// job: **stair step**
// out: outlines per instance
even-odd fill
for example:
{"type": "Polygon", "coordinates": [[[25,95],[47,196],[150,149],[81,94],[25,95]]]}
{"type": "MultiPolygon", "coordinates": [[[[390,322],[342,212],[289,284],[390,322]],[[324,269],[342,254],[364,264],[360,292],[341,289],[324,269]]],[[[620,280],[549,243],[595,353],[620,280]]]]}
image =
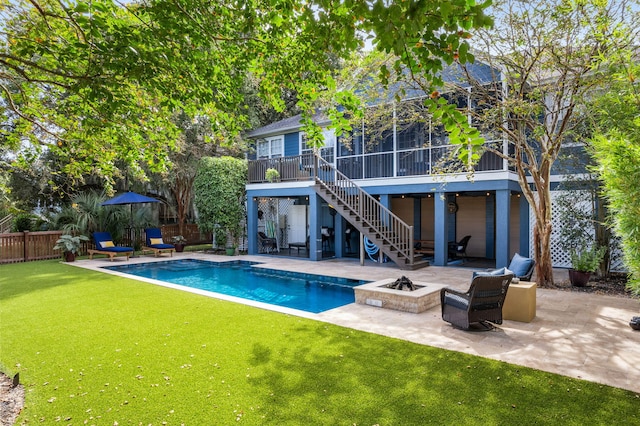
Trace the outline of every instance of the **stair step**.
{"type": "MultiPolygon", "coordinates": [[[[365,206],[360,203],[358,198],[353,196],[359,194],[360,188],[349,180],[345,180],[348,185],[339,185],[334,182],[323,182],[317,176],[314,188],[317,194],[321,196],[325,201],[330,202],[343,217],[376,244],[386,254],[392,258],[401,269],[415,269],[429,265],[429,262],[423,260],[421,255],[415,256],[411,259],[407,258],[408,253],[401,250],[399,248],[408,246],[408,243],[399,238],[388,226],[387,221],[383,221],[378,214],[381,210],[375,207],[359,213],[365,206]]],[[[327,171],[335,170],[331,165],[321,163],[320,170],[327,171]]]]}
{"type": "Polygon", "coordinates": [[[412,264],[405,264],[404,267],[400,266],[401,269],[408,270],[415,270],[430,266],[430,265],[429,261],[423,260],[422,261],[416,262],[412,264]]]}

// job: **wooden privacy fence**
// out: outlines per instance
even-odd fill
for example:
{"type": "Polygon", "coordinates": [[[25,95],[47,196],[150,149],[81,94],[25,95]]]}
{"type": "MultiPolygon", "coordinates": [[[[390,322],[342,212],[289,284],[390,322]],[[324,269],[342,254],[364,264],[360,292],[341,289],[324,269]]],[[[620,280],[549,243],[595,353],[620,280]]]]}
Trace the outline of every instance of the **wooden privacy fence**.
{"type": "MultiPolygon", "coordinates": [[[[173,236],[181,235],[185,238],[188,246],[189,245],[212,243],[212,233],[202,233],[196,224],[183,224],[183,233],[181,234],[177,224],[171,224],[158,226],[161,230],[164,243],[171,244],[173,236]]],[[[123,244],[129,246],[141,245],[145,239],[144,229],[126,228],[123,240],[123,244]]]]}
{"type": "MultiPolygon", "coordinates": [[[[53,248],[60,237],[63,233],[62,231],[42,231],[40,232],[26,232],[6,233],[0,234],[0,264],[50,259],[62,258],[62,250],[54,250],[53,248]]],[[[212,233],[201,233],[196,224],[186,224],[183,228],[183,235],[186,239],[188,245],[212,243],[212,233]]],[[[171,238],[176,235],[180,235],[178,225],[161,225],[164,240],[168,243],[171,243],[171,238]]],[[[80,254],[87,254],[87,249],[94,246],[93,241],[83,243],[80,254]]],[[[130,236],[125,235],[124,245],[130,244],[131,238],[130,236]]],[[[140,233],[140,238],[145,238],[143,229],[140,233]]]]}
{"type": "Polygon", "coordinates": [[[189,245],[199,244],[212,243],[212,233],[202,233],[196,224],[187,224],[183,225],[183,234],[180,234],[178,224],[173,224],[171,225],[163,225],[160,227],[162,231],[163,239],[169,243],[171,243],[171,237],[178,235],[183,235],[189,245]]]}
{"type": "Polygon", "coordinates": [[[56,242],[64,232],[60,231],[43,231],[41,232],[21,232],[0,234],[0,263],[10,263],[37,260],[60,258],[62,257],[62,251],[53,249],[56,242]]]}

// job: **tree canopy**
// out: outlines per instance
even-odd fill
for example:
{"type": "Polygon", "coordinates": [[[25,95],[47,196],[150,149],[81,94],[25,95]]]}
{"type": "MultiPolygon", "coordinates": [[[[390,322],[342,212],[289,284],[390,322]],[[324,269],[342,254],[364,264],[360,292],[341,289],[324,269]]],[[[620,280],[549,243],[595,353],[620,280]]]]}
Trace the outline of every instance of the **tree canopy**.
{"type": "MultiPolygon", "coordinates": [[[[533,250],[536,262],[538,284],[543,285],[553,283],[551,251],[552,219],[552,169],[562,150],[572,143],[585,143],[578,130],[583,124],[580,112],[585,110],[597,92],[607,85],[609,78],[608,70],[620,64],[620,52],[631,52],[635,48],[640,20],[636,0],[599,1],[589,0],[575,3],[561,0],[548,0],[536,2],[525,2],[517,0],[497,0],[490,10],[496,17],[495,27],[478,31],[474,46],[477,59],[490,66],[492,75],[490,80],[474,78],[468,66],[462,84],[471,83],[471,100],[475,121],[488,139],[496,139],[496,144],[488,144],[484,147],[508,161],[517,174],[520,185],[534,215],[533,250]],[[505,138],[510,148],[505,152],[502,142],[505,138]]],[[[470,149],[462,145],[460,149],[465,151],[470,149]]]]}
{"type": "MultiPolygon", "coordinates": [[[[424,2],[386,1],[227,0],[212,2],[197,0],[150,0],[127,3],[99,0],[56,1],[52,0],[19,0],[0,3],[0,111],[4,117],[0,138],[2,145],[18,154],[17,161],[26,164],[42,149],[50,149],[65,161],[65,173],[78,178],[90,172],[111,179],[123,170],[143,178],[145,168],[160,170],[171,164],[167,154],[175,148],[177,128],[168,118],[177,110],[208,115],[215,135],[235,134],[243,127],[246,105],[242,90],[248,75],[256,81],[261,95],[279,110],[284,106],[282,94],[296,92],[298,108],[309,117],[319,93],[336,89],[329,62],[345,57],[362,46],[363,34],[371,37],[375,48],[397,55],[396,67],[404,67],[427,76],[438,86],[438,74],[443,62],[471,59],[467,40],[472,29],[491,23],[483,11],[488,4],[477,4],[472,0],[432,0],[424,2]]],[[[350,107],[356,102],[347,92],[335,90],[336,103],[350,107]]],[[[336,127],[349,126],[346,121],[336,120],[336,127]]],[[[379,69],[383,78],[388,77],[388,68],[379,69]]]]}

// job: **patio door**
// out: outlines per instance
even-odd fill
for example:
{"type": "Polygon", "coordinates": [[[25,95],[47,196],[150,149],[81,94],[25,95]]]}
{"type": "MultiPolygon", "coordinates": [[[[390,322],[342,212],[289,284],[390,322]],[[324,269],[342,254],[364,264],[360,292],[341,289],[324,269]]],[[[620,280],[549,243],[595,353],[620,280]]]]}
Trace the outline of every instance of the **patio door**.
{"type": "Polygon", "coordinates": [[[306,216],[307,206],[305,205],[294,205],[291,206],[289,227],[288,232],[289,238],[289,242],[306,242],[306,236],[307,220],[306,216]]]}

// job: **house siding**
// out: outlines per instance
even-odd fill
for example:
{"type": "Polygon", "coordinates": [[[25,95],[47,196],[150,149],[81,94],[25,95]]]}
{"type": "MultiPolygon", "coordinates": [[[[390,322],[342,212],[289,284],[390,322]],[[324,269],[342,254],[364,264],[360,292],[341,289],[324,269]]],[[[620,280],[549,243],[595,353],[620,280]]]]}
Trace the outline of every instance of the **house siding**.
{"type": "Polygon", "coordinates": [[[434,197],[428,197],[426,198],[422,198],[420,202],[421,204],[421,228],[420,226],[421,234],[420,239],[427,240],[434,240],[434,197]]]}
{"type": "Polygon", "coordinates": [[[491,256],[486,256],[486,246],[485,242],[487,237],[486,218],[486,197],[478,196],[476,197],[456,197],[456,201],[458,205],[455,221],[457,225],[455,241],[460,241],[465,235],[471,235],[472,237],[469,241],[466,252],[469,257],[493,257],[491,256]]]}
{"type": "Polygon", "coordinates": [[[391,201],[391,211],[401,219],[408,224],[414,224],[414,199],[407,197],[405,198],[393,198],[391,201]]]}

